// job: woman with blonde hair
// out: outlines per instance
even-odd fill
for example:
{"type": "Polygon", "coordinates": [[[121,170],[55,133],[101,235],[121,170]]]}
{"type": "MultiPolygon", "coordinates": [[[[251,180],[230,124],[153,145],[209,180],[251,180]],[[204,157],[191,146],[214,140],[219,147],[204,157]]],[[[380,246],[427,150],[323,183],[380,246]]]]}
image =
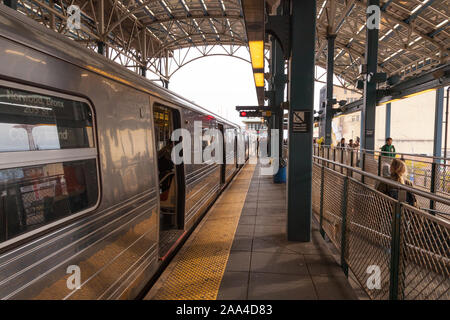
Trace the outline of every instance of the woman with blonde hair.
{"type": "MultiPolygon", "coordinates": [[[[390,168],[390,175],[388,178],[399,183],[412,187],[413,183],[406,178],[407,169],[405,164],[401,159],[394,158],[391,163],[390,168]]],[[[395,187],[382,182],[375,186],[377,190],[393,198],[398,199],[398,193],[399,189],[395,187]]],[[[413,193],[407,192],[406,201],[409,205],[417,206],[417,202],[413,193]]]]}

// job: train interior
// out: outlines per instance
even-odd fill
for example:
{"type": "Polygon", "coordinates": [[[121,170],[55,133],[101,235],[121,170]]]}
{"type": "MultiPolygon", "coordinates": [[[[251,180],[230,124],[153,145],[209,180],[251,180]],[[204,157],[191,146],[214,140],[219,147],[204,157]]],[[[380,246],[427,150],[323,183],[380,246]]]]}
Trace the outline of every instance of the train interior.
{"type": "Polygon", "coordinates": [[[176,110],[159,105],[156,105],[153,110],[155,129],[155,138],[158,161],[158,168],[160,195],[160,256],[164,256],[183,232],[182,217],[179,217],[181,211],[179,207],[179,182],[180,180],[178,176],[180,172],[171,160],[171,154],[173,146],[171,139],[172,132],[179,127],[179,118],[176,110]]]}

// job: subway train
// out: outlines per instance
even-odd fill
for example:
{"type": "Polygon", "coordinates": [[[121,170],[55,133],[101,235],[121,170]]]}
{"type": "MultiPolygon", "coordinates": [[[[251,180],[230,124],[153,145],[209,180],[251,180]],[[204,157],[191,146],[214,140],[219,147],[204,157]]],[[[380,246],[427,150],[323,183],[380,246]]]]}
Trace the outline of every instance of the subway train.
{"type": "MultiPolygon", "coordinates": [[[[4,6],[0,7],[0,299],[134,299],[141,296],[149,283],[162,269],[179,246],[249,157],[249,137],[236,125],[83,47],[61,35],[4,6]],[[193,132],[195,122],[201,123],[202,130],[213,128],[220,131],[224,146],[223,163],[209,160],[193,164],[172,162],[170,156],[174,143],[171,139],[172,131],[181,128],[193,132]],[[235,151],[240,140],[245,144],[245,155],[235,151]]],[[[212,142],[203,140],[200,147],[204,148],[212,142]]]]}

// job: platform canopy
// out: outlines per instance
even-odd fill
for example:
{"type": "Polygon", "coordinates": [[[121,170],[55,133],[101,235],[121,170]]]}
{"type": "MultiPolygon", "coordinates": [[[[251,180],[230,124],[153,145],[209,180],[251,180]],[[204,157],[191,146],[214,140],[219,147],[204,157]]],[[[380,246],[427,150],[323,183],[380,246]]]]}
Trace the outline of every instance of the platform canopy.
{"type": "MultiPolygon", "coordinates": [[[[449,29],[450,9],[448,0],[381,0],[381,19],[379,37],[378,64],[378,71],[387,73],[387,76],[397,75],[401,78],[413,76],[442,64],[448,63],[450,43],[449,29]]],[[[351,84],[359,77],[359,66],[364,62],[365,42],[366,34],[365,25],[367,1],[347,0],[317,0],[317,27],[316,64],[325,68],[327,63],[326,51],[328,34],[336,34],[335,74],[351,84]]]]}
{"type": "MultiPolygon", "coordinates": [[[[123,65],[138,72],[148,69],[147,77],[156,80],[169,80],[170,76],[184,65],[196,59],[210,55],[225,55],[241,57],[235,52],[248,49],[249,40],[248,35],[257,28],[258,22],[247,23],[246,18],[255,19],[255,14],[245,14],[245,8],[262,8],[267,14],[274,15],[281,1],[277,0],[16,0],[20,11],[50,28],[66,35],[94,50],[102,48],[106,56],[123,65]],[[81,8],[81,30],[67,30],[68,9],[71,4],[81,8]],[[179,54],[181,47],[186,49],[179,54]],[[193,51],[197,54],[187,54],[193,51]]],[[[381,0],[381,24],[379,36],[378,69],[389,76],[398,75],[400,79],[417,75],[438,65],[448,63],[450,42],[449,33],[449,0],[381,0]]],[[[359,67],[364,63],[365,27],[367,0],[317,0],[317,14],[316,65],[325,68],[326,64],[327,35],[336,34],[335,72],[344,87],[352,88],[360,76],[359,67]]],[[[324,73],[317,72],[315,80],[324,81],[324,73]]],[[[263,13],[259,22],[264,34],[265,20],[263,13]]]]}
{"type": "Polygon", "coordinates": [[[144,67],[159,78],[168,80],[173,72],[193,59],[191,54],[189,59],[185,49],[184,54],[176,57],[174,53],[177,49],[186,48],[194,49],[196,53],[195,58],[211,55],[228,55],[233,56],[240,46],[246,48],[247,44],[243,15],[240,0],[19,0],[17,9],[48,27],[66,35],[94,50],[98,50],[99,46],[104,47],[105,55],[119,63],[138,72],[144,67]],[[81,28],[76,30],[68,30],[67,25],[71,5],[77,5],[81,10],[81,28]]]}

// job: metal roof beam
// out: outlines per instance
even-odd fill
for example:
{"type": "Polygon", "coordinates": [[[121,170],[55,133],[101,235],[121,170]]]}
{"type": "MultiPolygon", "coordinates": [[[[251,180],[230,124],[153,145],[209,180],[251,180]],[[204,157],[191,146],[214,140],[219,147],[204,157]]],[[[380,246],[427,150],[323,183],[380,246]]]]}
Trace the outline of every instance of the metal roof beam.
{"type": "MultiPolygon", "coordinates": [[[[343,14],[341,15],[337,21],[336,26],[330,26],[332,31],[332,33],[338,33],[338,32],[344,23],[346,19],[351,13],[355,6],[355,0],[350,0],[347,4],[343,14]]],[[[327,42],[323,42],[316,54],[315,57],[315,61],[319,58],[326,46],[327,42]]],[[[327,10],[326,9],[325,7],[323,11],[327,10]]]]}
{"type": "Polygon", "coordinates": [[[386,11],[388,7],[391,3],[393,0],[389,0],[385,2],[381,8],[382,11],[386,11]]]}
{"type": "MultiPolygon", "coordinates": [[[[184,0],[179,0],[179,1],[182,5],[187,15],[187,18],[191,18],[192,14],[190,12],[189,8],[186,4],[184,0]]],[[[196,18],[193,18],[189,20],[191,20],[193,21],[196,28],[199,34],[202,35],[204,42],[206,42],[206,38],[205,37],[202,33],[203,33],[201,29],[199,27],[195,19],[196,18]]],[[[179,22],[176,23],[179,25],[179,22]]],[[[177,19],[178,21],[180,20],[178,19],[177,19]]]]}
{"type": "Polygon", "coordinates": [[[219,5],[221,9],[224,16],[227,16],[226,9],[222,0],[217,0],[219,3],[219,5]]]}
{"type": "Polygon", "coordinates": [[[409,24],[423,12],[426,8],[432,4],[435,0],[427,0],[429,1],[424,4],[418,5],[421,6],[418,10],[413,13],[407,18],[402,21],[407,22],[405,23],[409,24]]]}
{"type": "Polygon", "coordinates": [[[204,2],[204,0],[197,0],[200,2],[204,15],[207,16],[209,15],[207,8],[204,2]]]}
{"type": "MultiPolygon", "coordinates": [[[[424,39],[431,43],[439,49],[439,50],[448,54],[450,54],[450,51],[439,43],[436,40],[421,32],[416,29],[413,29],[411,25],[407,23],[402,20],[397,18],[391,14],[385,11],[381,14],[387,17],[387,18],[401,25],[406,28],[410,29],[413,32],[420,36],[424,39]]],[[[359,0],[355,3],[364,10],[366,9],[367,4],[367,0],[359,0]]]]}
{"type": "Polygon", "coordinates": [[[207,16],[200,14],[192,14],[188,17],[176,18],[176,17],[164,19],[160,19],[145,25],[146,26],[151,26],[155,24],[163,23],[172,21],[176,20],[180,21],[189,20],[197,19],[195,20],[208,19],[218,19],[227,18],[231,20],[239,20],[242,18],[236,15],[230,16],[225,17],[221,15],[207,15],[207,16]]]}
{"type": "Polygon", "coordinates": [[[429,33],[428,32],[428,36],[430,36],[432,38],[442,31],[447,28],[450,22],[450,21],[447,21],[444,25],[436,29],[429,33]]]}
{"type": "Polygon", "coordinates": [[[187,41],[191,43],[193,43],[192,39],[190,37],[189,33],[186,32],[179,22],[172,13],[171,10],[166,3],[165,0],[159,0],[160,5],[161,5],[166,12],[169,17],[177,26],[187,37],[188,35],[187,41]]]}

